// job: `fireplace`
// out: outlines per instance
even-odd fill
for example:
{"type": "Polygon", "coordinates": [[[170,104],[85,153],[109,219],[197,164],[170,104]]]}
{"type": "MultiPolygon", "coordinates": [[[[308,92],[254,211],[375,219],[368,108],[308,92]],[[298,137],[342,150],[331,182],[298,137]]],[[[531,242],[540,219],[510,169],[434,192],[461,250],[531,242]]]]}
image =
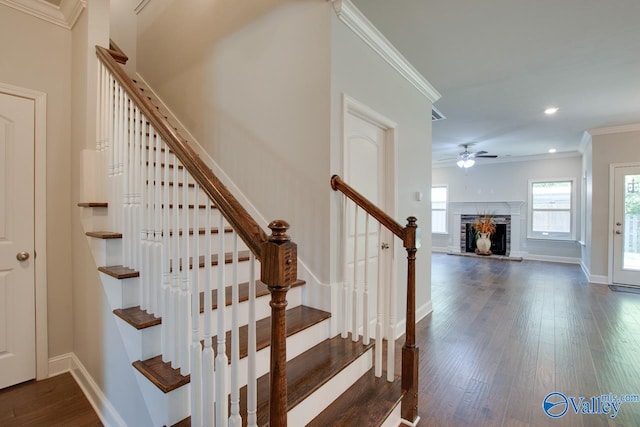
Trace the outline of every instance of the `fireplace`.
{"type": "MultiPolygon", "coordinates": [[[[507,224],[496,224],[496,232],[490,236],[491,244],[491,253],[497,255],[507,255],[507,224]]],[[[476,232],[473,228],[472,224],[468,223],[466,225],[466,243],[465,248],[466,252],[470,252],[474,253],[476,248],[476,232]]]]}
{"type": "MultiPolygon", "coordinates": [[[[496,226],[496,231],[491,237],[491,248],[492,254],[510,256],[511,234],[511,215],[494,215],[493,219],[496,226]]],[[[460,244],[460,252],[475,252],[476,246],[475,231],[472,226],[478,217],[478,215],[461,215],[460,244]]]]}
{"type": "Polygon", "coordinates": [[[492,215],[494,220],[497,225],[503,224],[506,225],[504,242],[505,248],[505,256],[511,258],[518,258],[522,256],[521,240],[523,236],[523,223],[526,219],[522,212],[522,208],[525,204],[524,201],[496,201],[488,202],[450,202],[448,206],[450,207],[452,221],[451,230],[455,231],[450,240],[449,252],[454,253],[467,253],[467,228],[466,224],[472,224],[480,214],[485,213],[492,215]]]}

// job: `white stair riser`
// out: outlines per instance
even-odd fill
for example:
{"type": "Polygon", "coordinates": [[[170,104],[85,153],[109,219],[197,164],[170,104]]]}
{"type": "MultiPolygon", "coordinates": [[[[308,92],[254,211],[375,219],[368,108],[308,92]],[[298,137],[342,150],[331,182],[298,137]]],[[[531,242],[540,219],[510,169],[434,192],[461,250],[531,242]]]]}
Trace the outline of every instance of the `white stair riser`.
{"type": "Polygon", "coordinates": [[[147,405],[147,409],[151,415],[154,427],[169,426],[173,425],[186,418],[190,415],[189,398],[189,386],[184,386],[180,387],[167,393],[164,393],[132,366],[132,369],[140,387],[141,393],[144,398],[147,405]]]}
{"type": "Polygon", "coordinates": [[[105,230],[110,230],[110,220],[107,212],[109,208],[99,208],[82,208],[80,212],[81,217],[81,221],[84,226],[84,231],[105,230]]]}
{"type": "Polygon", "coordinates": [[[125,308],[133,307],[139,305],[139,278],[118,279],[104,273],[100,273],[102,278],[103,288],[108,301],[112,309],[125,308]]]}
{"type": "Polygon", "coordinates": [[[133,327],[119,317],[115,316],[119,331],[126,349],[130,362],[149,359],[158,355],[161,353],[161,326],[157,325],[139,330],[133,327]]]}
{"type": "Polygon", "coordinates": [[[362,376],[371,369],[373,361],[373,351],[371,348],[321,387],[288,412],[287,417],[287,421],[289,425],[301,426],[307,424],[342,394],[362,376]]]}
{"type": "Polygon", "coordinates": [[[123,264],[122,255],[122,239],[106,239],[87,237],[88,243],[97,266],[104,266],[121,265],[123,264]]]}

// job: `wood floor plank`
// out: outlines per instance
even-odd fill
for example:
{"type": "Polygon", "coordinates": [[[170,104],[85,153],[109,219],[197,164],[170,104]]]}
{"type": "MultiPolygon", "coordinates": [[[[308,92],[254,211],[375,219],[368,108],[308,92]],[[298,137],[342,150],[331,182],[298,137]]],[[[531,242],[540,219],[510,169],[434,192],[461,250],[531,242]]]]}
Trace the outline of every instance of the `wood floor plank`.
{"type": "Polygon", "coordinates": [[[90,404],[69,372],[41,381],[31,381],[0,390],[0,424],[4,427],[33,427],[54,426],[58,427],[69,426],[88,427],[103,426],[90,404]]]}
{"type": "Polygon", "coordinates": [[[417,325],[417,344],[421,351],[419,409],[421,425],[526,426],[619,426],[640,425],[640,403],[623,403],[616,419],[601,415],[567,413],[560,419],[550,419],[542,409],[542,400],[549,392],[558,391],[570,396],[587,397],[610,393],[639,393],[640,382],[640,295],[611,291],[605,286],[589,284],[578,266],[529,261],[521,262],[488,262],[482,259],[432,254],[432,291],[433,313],[417,325]],[[472,373],[469,381],[461,389],[460,382],[466,373],[472,373]]]}

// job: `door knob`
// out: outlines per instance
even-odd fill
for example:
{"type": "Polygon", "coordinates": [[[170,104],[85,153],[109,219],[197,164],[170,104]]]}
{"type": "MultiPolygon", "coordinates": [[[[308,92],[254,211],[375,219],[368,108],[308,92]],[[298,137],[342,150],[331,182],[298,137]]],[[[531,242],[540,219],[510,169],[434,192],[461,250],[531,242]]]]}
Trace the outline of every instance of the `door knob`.
{"type": "Polygon", "coordinates": [[[621,231],[620,230],[616,230],[615,233],[619,235],[621,234],[621,231]]]}
{"type": "Polygon", "coordinates": [[[30,255],[29,253],[25,251],[21,251],[16,255],[16,259],[21,262],[25,261],[29,259],[30,255]]]}

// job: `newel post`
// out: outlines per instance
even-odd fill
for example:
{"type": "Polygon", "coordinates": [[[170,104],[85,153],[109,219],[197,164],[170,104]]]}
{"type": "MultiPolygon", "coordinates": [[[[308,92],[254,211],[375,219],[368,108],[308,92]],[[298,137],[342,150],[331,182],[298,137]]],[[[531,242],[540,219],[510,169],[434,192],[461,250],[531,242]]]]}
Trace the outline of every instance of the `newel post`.
{"type": "Polygon", "coordinates": [[[406,323],[405,342],[402,349],[402,388],[406,393],[401,405],[401,415],[403,419],[411,422],[415,422],[418,415],[417,409],[418,405],[418,374],[419,350],[416,346],[416,336],[415,320],[416,316],[415,307],[416,292],[415,289],[415,263],[417,250],[420,245],[417,223],[417,219],[412,216],[407,219],[408,223],[405,229],[405,233],[404,246],[407,251],[408,266],[407,277],[406,323]]]}
{"type": "Polygon", "coordinates": [[[286,295],[291,285],[297,278],[297,246],[286,233],[290,225],[282,220],[274,220],[268,226],[272,232],[267,241],[263,245],[262,252],[263,258],[261,262],[261,281],[267,285],[271,295],[271,331],[270,384],[270,417],[269,424],[273,427],[283,427],[287,425],[287,387],[286,364],[286,321],[285,312],[287,305],[286,295]]]}

